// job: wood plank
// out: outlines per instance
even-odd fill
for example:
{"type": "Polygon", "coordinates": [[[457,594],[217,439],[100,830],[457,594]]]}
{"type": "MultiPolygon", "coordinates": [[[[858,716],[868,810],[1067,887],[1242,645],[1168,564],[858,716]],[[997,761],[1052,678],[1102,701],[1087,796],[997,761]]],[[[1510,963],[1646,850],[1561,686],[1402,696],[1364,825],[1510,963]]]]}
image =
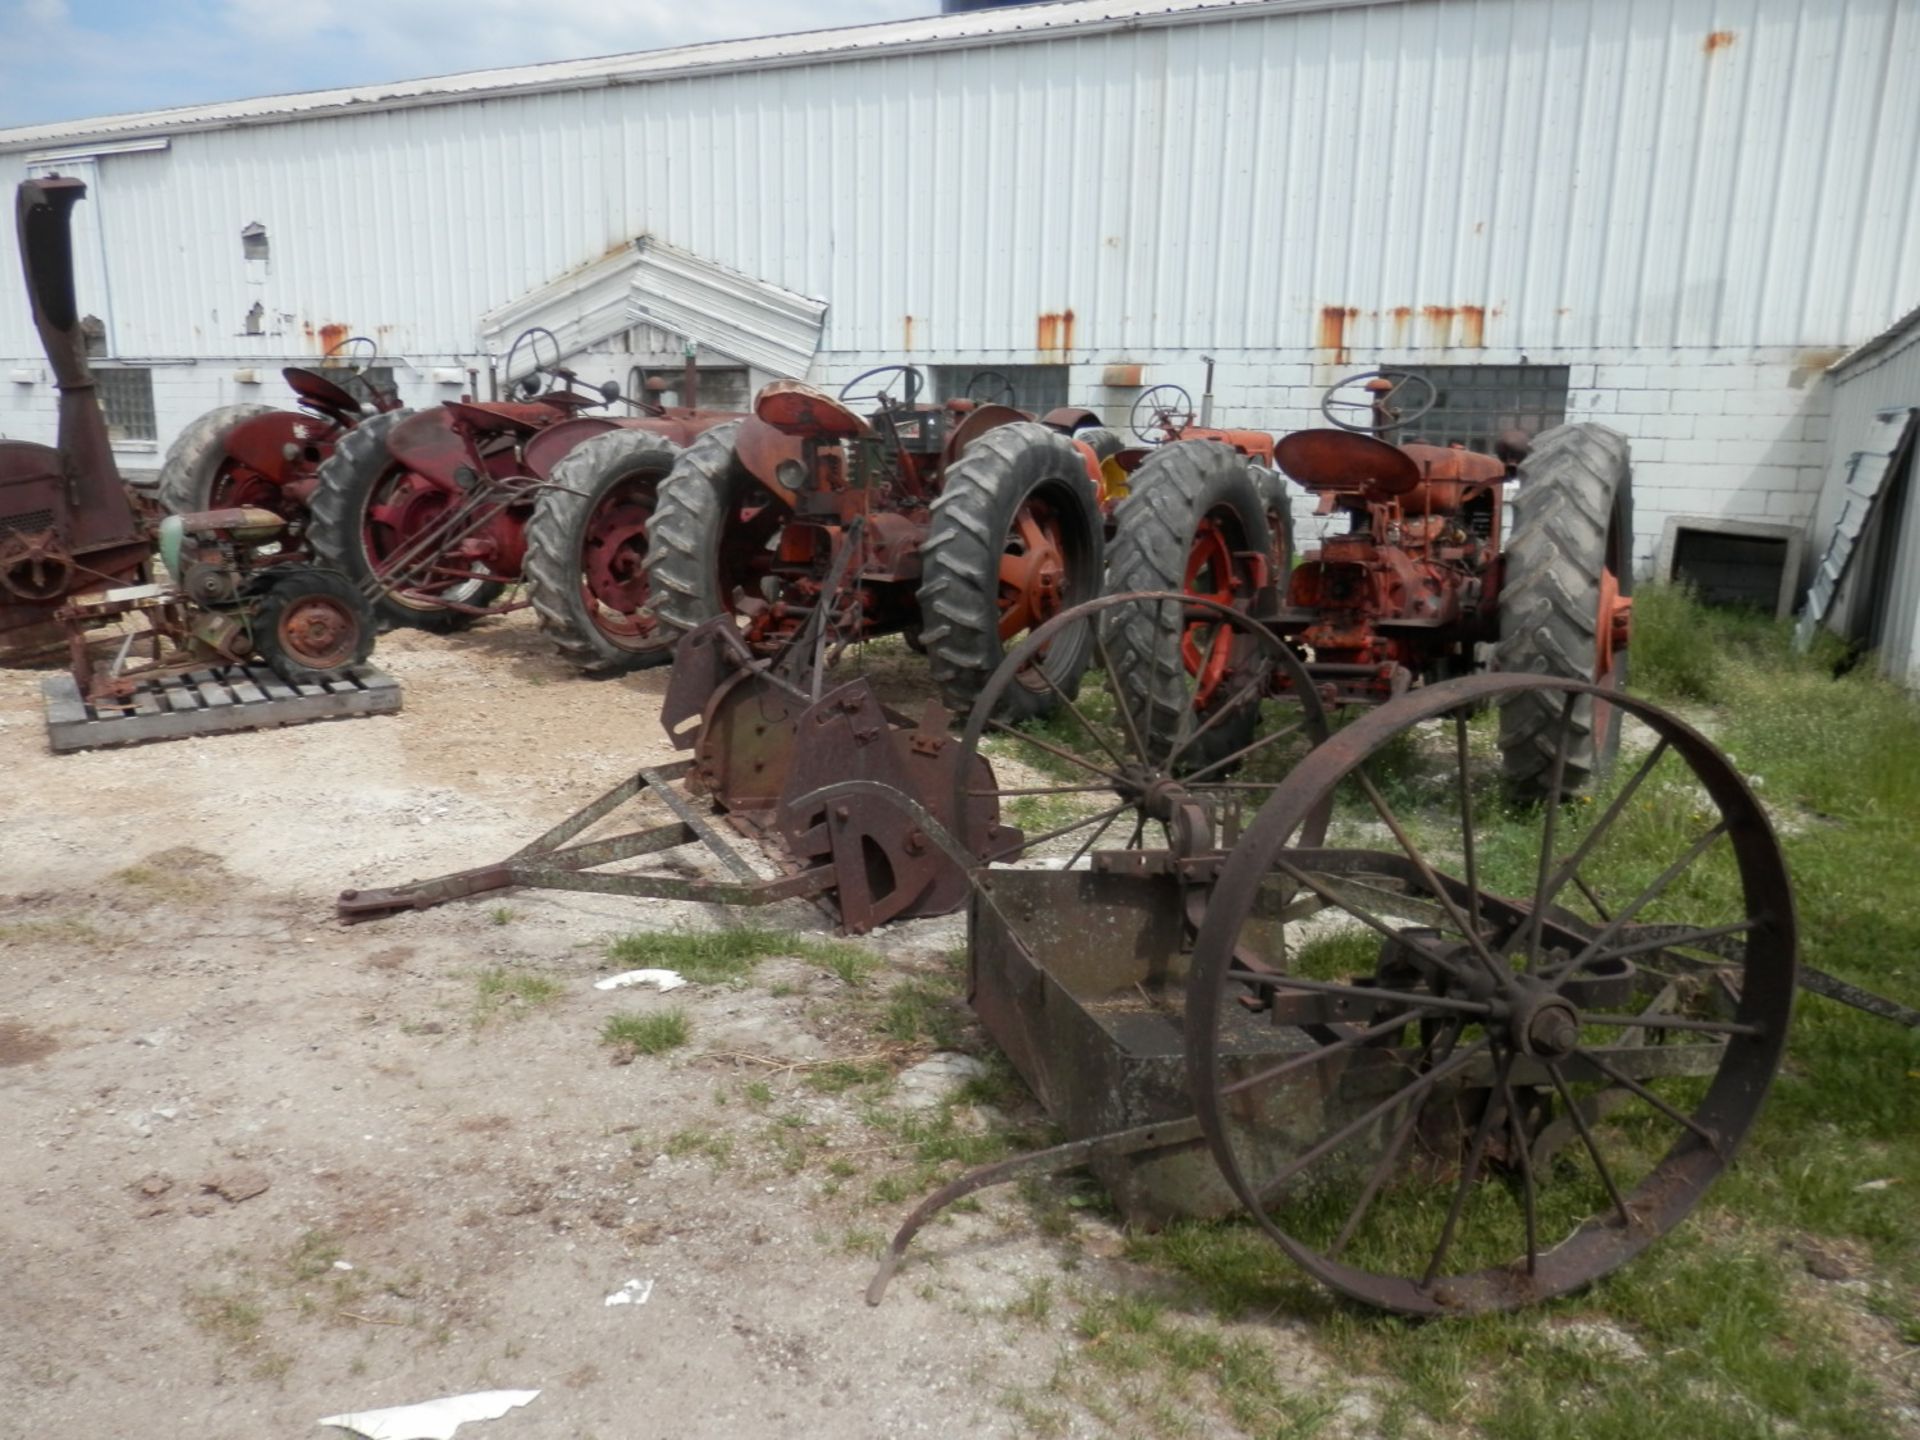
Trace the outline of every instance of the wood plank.
{"type": "Polygon", "coordinates": [[[295,688],[278,681],[279,696],[269,699],[263,688],[234,669],[223,679],[215,671],[199,671],[161,683],[151,682],[136,694],[133,710],[89,711],[69,676],[47,677],[42,687],[47,706],[49,743],[55,752],[120,746],[158,740],[398,712],[401,707],[401,690],[385,673],[369,670],[366,678],[380,682],[375,686],[328,691],[318,686],[295,688]],[[243,699],[248,692],[260,698],[243,699]]]}
{"type": "Polygon", "coordinates": [[[265,666],[250,666],[248,672],[251,679],[270,699],[276,701],[297,698],[297,691],[275,672],[265,666]]]}
{"type": "Polygon", "coordinates": [[[237,699],[243,704],[262,703],[268,698],[253,680],[250,668],[236,667],[228,671],[227,680],[237,699]]]}
{"type": "Polygon", "coordinates": [[[230,707],[236,703],[230,692],[213,671],[198,671],[187,677],[196,685],[205,707],[210,708],[230,707]]]}

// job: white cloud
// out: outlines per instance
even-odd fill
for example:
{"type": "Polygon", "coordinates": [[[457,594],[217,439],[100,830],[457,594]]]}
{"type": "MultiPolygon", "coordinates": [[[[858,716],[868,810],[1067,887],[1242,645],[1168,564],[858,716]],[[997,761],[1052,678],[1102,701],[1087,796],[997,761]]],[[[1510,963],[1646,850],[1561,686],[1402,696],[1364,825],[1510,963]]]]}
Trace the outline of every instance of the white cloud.
{"type": "Polygon", "coordinates": [[[527,0],[193,0],[152,6],[115,0],[73,10],[62,0],[0,0],[0,118],[0,126],[267,94],[417,78],[460,71],[617,54],[714,40],[874,22],[934,12],[939,0],[820,0],[799,11],[787,0],[737,0],[704,6],[679,0],[578,0],[569,8],[527,0]]]}

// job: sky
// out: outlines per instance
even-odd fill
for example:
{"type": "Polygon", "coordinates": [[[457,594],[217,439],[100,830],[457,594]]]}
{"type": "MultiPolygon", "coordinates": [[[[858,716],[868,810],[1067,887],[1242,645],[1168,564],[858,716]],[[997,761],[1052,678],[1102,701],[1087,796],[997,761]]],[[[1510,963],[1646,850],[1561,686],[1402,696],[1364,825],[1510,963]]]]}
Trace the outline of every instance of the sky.
{"type": "Polygon", "coordinates": [[[827,28],[937,12],[939,0],[705,0],[294,0],[0,0],[0,128],[130,111],[445,74],[466,70],[605,55],[714,40],[827,28]]]}

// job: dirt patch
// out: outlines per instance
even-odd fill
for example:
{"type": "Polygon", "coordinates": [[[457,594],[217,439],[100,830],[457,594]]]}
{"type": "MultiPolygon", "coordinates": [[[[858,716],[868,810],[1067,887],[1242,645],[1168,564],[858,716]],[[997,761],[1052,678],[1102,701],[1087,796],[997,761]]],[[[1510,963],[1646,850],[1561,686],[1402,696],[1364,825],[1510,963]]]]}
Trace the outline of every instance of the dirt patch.
{"type": "MultiPolygon", "coordinates": [[[[880,1309],[863,1304],[876,1248],[922,1191],[903,1141],[867,1117],[895,1106],[883,1077],[933,1053],[874,1032],[891,978],[937,970],[961,931],[954,919],[891,927],[868,940],[884,963],[864,988],[795,961],[768,961],[750,982],[655,993],[595,991],[608,938],[638,929],[733,923],[727,912],[578,893],[488,897],[356,928],[333,919],[336,893],[497,860],[639,766],[673,757],[656,721],[665,674],[582,682],[552,659],[531,623],[520,616],[461,637],[383,636],[379,658],[406,686],[402,715],[59,757],[46,751],[37,673],[0,670],[0,759],[13,803],[1,836],[0,1063],[8,1067],[0,1172],[9,1177],[8,1279],[0,1289],[0,1359],[11,1425],[23,1434],[253,1436],[309,1433],[317,1416],[487,1388],[540,1388],[539,1400],[488,1428],[506,1440],[611,1440],[645,1427],[680,1437],[1021,1433],[1005,1394],[1048,1384],[1054,1347],[1023,1344],[996,1308],[1078,1254],[1040,1234],[1019,1196],[1005,1192],[928,1230],[880,1309]],[[682,1048],[615,1067],[599,1037],[609,1015],[684,1009],[691,1036],[682,1048]],[[511,1004],[483,1003],[481,975],[528,977],[511,1004]],[[644,1303],[605,1304],[633,1281],[652,1283],[644,1303]]],[[[894,703],[925,703],[920,662],[879,649],[871,660],[894,703]]],[[[751,918],[823,938],[822,917],[796,902],[751,918]]]]}
{"type": "Polygon", "coordinates": [[[52,1036],[15,1022],[0,1021],[0,1067],[26,1065],[45,1059],[60,1048],[57,1040],[52,1036]]]}

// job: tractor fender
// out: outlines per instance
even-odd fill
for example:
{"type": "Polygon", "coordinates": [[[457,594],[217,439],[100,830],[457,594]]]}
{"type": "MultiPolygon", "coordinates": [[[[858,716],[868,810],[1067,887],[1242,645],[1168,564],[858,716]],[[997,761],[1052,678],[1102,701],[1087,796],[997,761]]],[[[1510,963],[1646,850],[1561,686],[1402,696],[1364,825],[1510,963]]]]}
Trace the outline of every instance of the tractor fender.
{"type": "Polygon", "coordinates": [[[340,434],[340,427],[312,416],[291,411],[276,410],[245,420],[229,433],[225,447],[234,460],[268,478],[276,486],[285,487],[297,469],[318,466],[340,434]]]}
{"type": "Polygon", "coordinates": [[[1061,406],[1046,412],[1040,419],[1041,424],[1064,433],[1071,434],[1086,427],[1103,426],[1105,423],[1098,413],[1085,407],[1061,406]]]}
{"type": "MultiPolygon", "coordinates": [[[[448,402],[440,407],[404,417],[387,435],[387,451],[393,460],[426,479],[450,489],[465,489],[460,473],[465,470],[477,476],[486,473],[485,463],[470,439],[455,425],[456,418],[464,418],[471,408],[448,402]]],[[[511,426],[494,426],[495,430],[508,430],[511,426]]]]}
{"type": "Polygon", "coordinates": [[[949,435],[945,446],[944,463],[949,464],[960,457],[974,441],[987,432],[1005,425],[1030,420],[1031,416],[1012,407],[993,403],[979,404],[971,409],[949,435]]]}
{"type": "Polygon", "coordinates": [[[525,442],[522,452],[522,462],[526,470],[543,481],[550,479],[554,467],[583,441],[621,426],[617,420],[605,416],[577,416],[541,429],[525,442]]]}

